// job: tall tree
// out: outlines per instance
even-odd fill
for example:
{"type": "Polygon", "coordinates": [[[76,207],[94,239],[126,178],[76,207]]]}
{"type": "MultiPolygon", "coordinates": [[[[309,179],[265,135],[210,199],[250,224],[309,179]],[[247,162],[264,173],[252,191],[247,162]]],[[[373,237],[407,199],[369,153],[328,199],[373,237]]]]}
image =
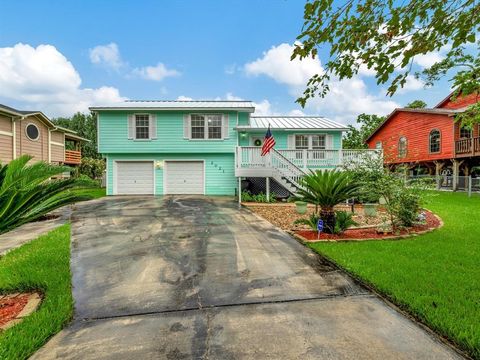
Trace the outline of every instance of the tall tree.
{"type": "Polygon", "coordinates": [[[385,119],[385,117],[374,115],[362,114],[358,115],[356,121],[359,126],[358,128],[354,126],[348,125],[349,130],[345,134],[342,141],[344,149],[358,149],[367,148],[365,141],[377,128],[385,119]]]}
{"type": "Polygon", "coordinates": [[[476,35],[480,29],[480,2],[473,0],[430,0],[426,1],[408,0],[399,2],[391,0],[346,0],[340,7],[335,0],[311,0],[306,3],[304,10],[304,25],[291,59],[317,56],[319,47],[326,46],[329,51],[329,57],[324,66],[324,72],[313,76],[309,81],[302,97],[296,100],[304,107],[309,98],[316,96],[325,96],[329,90],[328,83],[332,76],[340,79],[351,78],[359,72],[360,66],[373,70],[378,84],[388,84],[387,94],[392,95],[407,82],[407,76],[412,75],[412,67],[415,57],[448,48],[445,58],[415,75],[423,78],[427,85],[431,85],[447,74],[451,68],[459,71],[452,78],[456,94],[467,95],[480,90],[480,60],[478,53],[480,42],[476,43],[476,35]]]}
{"type": "Polygon", "coordinates": [[[87,139],[91,141],[82,143],[82,156],[92,158],[101,158],[97,151],[97,128],[96,115],[90,114],[85,114],[78,112],[70,118],[61,117],[52,119],[52,120],[56,125],[60,126],[76,131],[78,135],[87,139]]]}
{"type": "Polygon", "coordinates": [[[426,108],[427,106],[427,105],[424,101],[420,100],[415,100],[409,103],[405,106],[406,108],[417,109],[426,108]]]}

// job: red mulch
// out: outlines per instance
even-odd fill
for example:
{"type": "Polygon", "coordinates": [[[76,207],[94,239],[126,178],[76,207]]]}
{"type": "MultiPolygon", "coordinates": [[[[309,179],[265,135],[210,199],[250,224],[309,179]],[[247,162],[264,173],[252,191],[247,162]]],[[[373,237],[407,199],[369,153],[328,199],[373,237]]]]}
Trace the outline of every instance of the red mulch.
{"type": "Polygon", "coordinates": [[[16,318],[17,316],[23,309],[26,305],[31,294],[29,293],[23,293],[13,297],[5,297],[0,299],[0,325],[3,325],[16,318]]]}
{"type": "Polygon", "coordinates": [[[434,214],[429,211],[425,211],[426,215],[426,223],[424,224],[415,225],[412,227],[405,229],[393,234],[391,233],[383,234],[385,233],[377,233],[377,228],[351,229],[347,230],[342,234],[338,235],[334,234],[321,233],[319,239],[316,231],[306,230],[295,231],[295,233],[310,241],[323,240],[334,240],[363,239],[377,239],[390,238],[394,236],[399,236],[413,234],[436,228],[440,226],[441,222],[434,214]]]}

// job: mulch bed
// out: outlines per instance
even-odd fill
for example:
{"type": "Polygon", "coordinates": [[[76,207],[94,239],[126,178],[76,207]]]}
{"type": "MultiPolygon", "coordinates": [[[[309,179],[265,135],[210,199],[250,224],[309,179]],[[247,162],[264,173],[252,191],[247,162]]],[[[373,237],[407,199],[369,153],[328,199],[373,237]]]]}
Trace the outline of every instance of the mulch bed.
{"type": "MultiPolygon", "coordinates": [[[[310,214],[314,212],[314,206],[309,205],[307,209],[307,213],[302,215],[297,213],[295,204],[289,203],[261,204],[263,203],[242,203],[249,209],[264,218],[271,223],[280,228],[287,231],[307,230],[308,228],[304,225],[294,225],[293,222],[300,218],[308,218],[310,214]]],[[[383,208],[379,207],[377,217],[369,217],[364,215],[363,209],[363,205],[355,205],[355,210],[353,220],[357,222],[360,227],[370,226],[374,227],[384,222],[387,217],[387,214],[383,208]]],[[[351,211],[351,207],[344,205],[335,206],[335,210],[351,211]]]]}
{"type": "Polygon", "coordinates": [[[8,295],[0,295],[0,327],[15,319],[17,316],[24,308],[28,302],[31,293],[20,293],[22,294],[8,295]]]}
{"type": "Polygon", "coordinates": [[[294,234],[299,235],[303,241],[307,241],[311,242],[318,241],[358,240],[385,239],[401,238],[411,236],[411,235],[424,233],[440,227],[442,223],[440,219],[436,215],[429,211],[425,211],[426,217],[426,221],[422,224],[417,224],[412,227],[401,230],[395,233],[378,233],[376,228],[367,228],[349,229],[340,235],[321,233],[319,238],[317,232],[309,230],[299,230],[294,232],[294,234]]]}

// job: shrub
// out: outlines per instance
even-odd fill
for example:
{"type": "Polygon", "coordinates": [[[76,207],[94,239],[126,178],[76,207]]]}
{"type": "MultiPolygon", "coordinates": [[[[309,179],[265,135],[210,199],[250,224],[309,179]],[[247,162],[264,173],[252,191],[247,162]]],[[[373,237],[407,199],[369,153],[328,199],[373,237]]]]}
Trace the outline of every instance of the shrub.
{"type": "Polygon", "coordinates": [[[315,211],[317,214],[320,207],[319,215],[324,222],[325,232],[333,232],[335,228],[335,217],[334,206],[355,196],[359,188],[359,184],[354,179],[349,172],[333,170],[316,170],[304,176],[300,181],[302,186],[297,192],[296,200],[304,201],[315,205],[315,211]]]}
{"type": "Polygon", "coordinates": [[[336,219],[334,231],[335,234],[341,234],[345,232],[346,230],[352,226],[358,225],[353,219],[353,214],[345,211],[336,211],[336,219]]]}
{"type": "Polygon", "coordinates": [[[92,179],[99,179],[101,178],[106,167],[105,161],[103,159],[83,158],[82,157],[81,163],[79,167],[79,172],[81,175],[85,175],[91,178],[92,179]]]}
{"type": "Polygon", "coordinates": [[[319,214],[313,213],[308,217],[310,218],[301,218],[294,221],[294,224],[306,225],[310,227],[312,231],[317,231],[317,225],[320,218],[319,214]]]}
{"type": "Polygon", "coordinates": [[[267,201],[267,196],[262,191],[258,194],[251,194],[249,191],[245,190],[243,191],[242,192],[242,201],[249,202],[268,203],[268,202],[273,203],[276,202],[276,194],[272,192],[270,193],[270,197],[269,201],[267,201]]]}
{"type": "Polygon", "coordinates": [[[25,155],[13,160],[7,165],[0,165],[0,233],[5,232],[26,223],[37,219],[51,211],[61,207],[78,201],[91,199],[87,196],[80,196],[68,190],[79,186],[78,180],[73,178],[65,179],[51,180],[49,179],[70,170],[68,167],[56,166],[43,162],[39,162],[29,165],[26,164],[31,160],[31,156],[25,155]]]}
{"type": "Polygon", "coordinates": [[[77,178],[78,182],[81,186],[89,188],[93,188],[100,187],[101,185],[101,181],[99,180],[93,179],[90,177],[86,175],[82,174],[77,178]]]}

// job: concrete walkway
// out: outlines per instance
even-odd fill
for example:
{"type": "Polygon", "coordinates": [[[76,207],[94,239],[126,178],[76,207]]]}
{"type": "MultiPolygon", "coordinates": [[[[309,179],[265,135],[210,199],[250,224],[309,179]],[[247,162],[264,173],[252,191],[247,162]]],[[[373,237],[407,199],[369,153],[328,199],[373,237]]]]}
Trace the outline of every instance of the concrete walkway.
{"type": "Polygon", "coordinates": [[[223,198],[118,197],[104,199],[74,212],[72,219],[72,266],[75,303],[75,318],[71,326],[62,331],[34,355],[34,359],[318,359],[452,359],[459,358],[458,354],[408,319],[356,284],[346,275],[322,262],[317,255],[268,223],[245,210],[239,210],[233,201],[223,198]]]}
{"type": "Polygon", "coordinates": [[[71,207],[68,206],[51,213],[53,215],[58,215],[59,217],[54,219],[43,221],[39,221],[25,224],[6,233],[0,235],[0,256],[4,255],[10,251],[43,235],[66,223],[69,219],[71,212],[71,207]]]}

